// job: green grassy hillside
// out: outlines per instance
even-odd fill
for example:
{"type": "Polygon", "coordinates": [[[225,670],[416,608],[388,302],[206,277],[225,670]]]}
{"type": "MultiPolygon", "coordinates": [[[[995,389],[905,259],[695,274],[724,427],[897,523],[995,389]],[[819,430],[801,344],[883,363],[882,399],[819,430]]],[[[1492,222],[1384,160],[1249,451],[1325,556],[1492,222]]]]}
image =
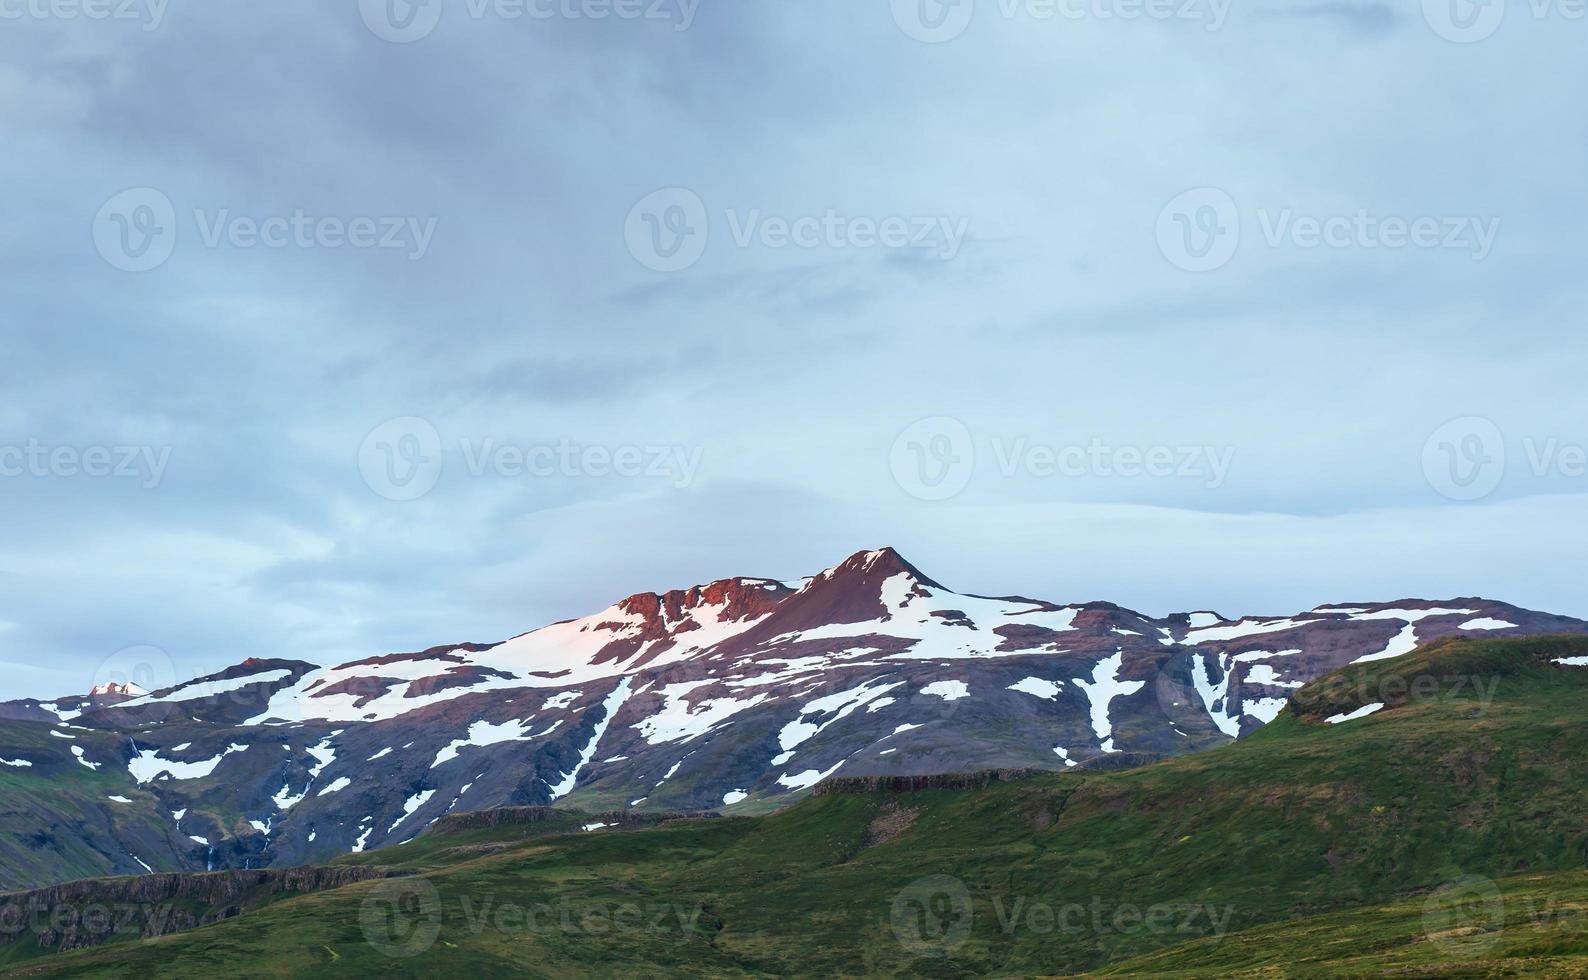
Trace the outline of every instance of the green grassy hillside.
{"type": "MultiPolygon", "coordinates": [[[[679,971],[708,976],[839,975],[1057,975],[1125,968],[1221,975],[1234,969],[1300,972],[1295,955],[1257,959],[1267,935],[1304,952],[1318,929],[1380,928],[1383,943],[1417,940],[1374,906],[1419,910],[1431,892],[1480,876],[1547,893],[1541,874],[1588,868],[1588,785],[1579,762],[1588,756],[1588,669],[1556,666],[1554,658],[1588,656],[1588,639],[1439,642],[1403,658],[1351,667],[1300,690],[1290,709],[1258,735],[1221,749],[1128,771],[1045,775],[977,790],[823,795],[771,816],[682,822],[644,830],[601,830],[546,837],[513,828],[425,838],[363,859],[420,872],[399,882],[367,883],[285,901],[216,926],[146,942],[34,961],[26,975],[130,977],[297,976],[657,976],[679,971]],[[1325,720],[1376,704],[1377,712],[1339,725],[1325,720]]],[[[1528,962],[1528,939],[1503,932],[1509,944],[1457,945],[1422,937],[1418,966],[1528,962]]],[[[1588,952],[1588,937],[1562,935],[1542,953],[1551,971],[1588,952]]]]}
{"type": "Polygon", "coordinates": [[[1588,977],[1588,956],[1584,955],[1588,929],[1588,872],[1561,872],[1515,876],[1496,880],[1476,875],[1425,895],[1256,928],[1217,939],[1199,940],[1113,965],[1098,972],[1105,976],[1209,977],[1277,976],[1350,977],[1398,975],[1453,977],[1588,977]]]}

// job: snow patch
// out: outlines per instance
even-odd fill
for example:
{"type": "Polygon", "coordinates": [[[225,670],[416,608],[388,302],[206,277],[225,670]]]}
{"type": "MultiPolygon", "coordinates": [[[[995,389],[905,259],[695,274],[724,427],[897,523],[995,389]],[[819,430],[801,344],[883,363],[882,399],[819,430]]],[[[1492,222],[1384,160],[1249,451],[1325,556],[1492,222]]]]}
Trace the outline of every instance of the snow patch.
{"type": "Polygon", "coordinates": [[[586,765],[594,758],[600,741],[605,734],[618,711],[628,698],[633,678],[625,677],[603,703],[604,716],[597,724],[589,742],[581,753],[580,757],[572,771],[560,782],[551,788],[551,799],[555,800],[567,795],[575,788],[577,777],[586,765]]]}
{"type": "Polygon", "coordinates": [[[1002,626],[1032,626],[1056,632],[1073,631],[1078,608],[1047,609],[1030,601],[984,598],[962,595],[923,585],[907,572],[899,572],[883,582],[879,591],[885,611],[878,619],[856,623],[830,624],[777,637],[771,643],[852,638],[878,634],[915,641],[910,649],[888,656],[893,660],[977,659],[1029,655],[1050,647],[1015,651],[1000,650],[1005,638],[993,631],[1002,626]],[[951,617],[936,614],[958,613],[951,617]]]}
{"type": "Polygon", "coordinates": [[[1362,663],[1394,658],[1412,652],[1418,645],[1416,623],[1435,616],[1472,615],[1478,610],[1435,608],[1426,610],[1390,609],[1355,614],[1349,617],[1351,621],[1399,620],[1404,622],[1404,627],[1389,643],[1383,651],[1358,658],[1352,663],[1362,663]]]}
{"type": "Polygon", "coordinates": [[[316,794],[317,798],[341,791],[351,785],[352,780],[347,777],[339,777],[316,794]]]}
{"type": "Polygon", "coordinates": [[[1051,700],[1056,698],[1063,687],[1063,682],[1057,682],[1032,676],[1025,678],[1015,684],[1009,686],[1008,689],[1028,694],[1039,698],[1051,700]]]}
{"type": "Polygon", "coordinates": [[[948,702],[969,697],[968,685],[963,681],[952,680],[935,682],[922,688],[920,694],[939,697],[948,702]]]}
{"type": "Polygon", "coordinates": [[[1482,617],[1470,620],[1460,625],[1460,630],[1477,631],[1512,629],[1518,628],[1517,625],[1500,619],[1482,617]]]}
{"type": "Polygon", "coordinates": [[[434,769],[458,757],[460,749],[466,747],[484,747],[510,741],[533,741],[553,732],[563,723],[560,719],[543,731],[535,734],[530,733],[531,722],[520,720],[510,720],[499,724],[482,721],[474,722],[468,729],[465,737],[453,741],[438,752],[430,768],[434,769]]]}
{"type": "Polygon", "coordinates": [[[660,692],[664,699],[662,709],[633,726],[651,745],[690,741],[703,735],[726,720],[767,700],[770,696],[763,694],[742,701],[731,698],[706,699],[696,704],[687,699],[688,693],[713,682],[709,679],[667,685],[660,692]]]}
{"type": "Polygon", "coordinates": [[[781,766],[791,759],[796,748],[861,707],[875,701],[888,692],[901,686],[903,682],[874,686],[870,682],[860,687],[814,699],[803,706],[798,717],[779,732],[779,744],[783,752],[772,760],[772,765],[781,766]],[[819,715],[833,712],[833,717],[818,724],[806,720],[806,715],[819,715]]]}
{"type": "Polygon", "coordinates": [[[542,706],[542,710],[552,709],[556,710],[565,709],[570,706],[582,696],[582,691],[574,690],[560,693],[547,699],[542,706]]]}
{"type": "Polygon", "coordinates": [[[1337,714],[1326,719],[1327,724],[1339,724],[1359,719],[1373,714],[1385,708],[1385,703],[1374,703],[1362,707],[1352,712],[1337,714]]]}
{"type": "Polygon", "coordinates": [[[426,790],[409,797],[404,803],[402,815],[392,824],[387,833],[392,833],[400,825],[428,802],[435,794],[436,790],[426,790]]]}
{"type": "Polygon", "coordinates": [[[1117,651],[1114,655],[1096,664],[1091,681],[1075,678],[1072,683],[1086,693],[1091,709],[1091,719],[1094,731],[1105,752],[1117,752],[1112,743],[1113,730],[1109,712],[1112,701],[1116,698],[1135,694],[1145,687],[1145,681],[1121,681],[1118,676],[1123,664],[1123,651],[1117,651]]]}
{"type": "Polygon", "coordinates": [[[1304,686],[1302,681],[1282,681],[1272,666],[1264,663],[1254,665],[1248,669],[1244,677],[1245,682],[1260,684],[1277,687],[1294,689],[1304,686]]]}
{"type": "Polygon", "coordinates": [[[231,693],[258,684],[273,684],[291,677],[293,672],[283,669],[275,669],[256,674],[224,679],[190,682],[159,695],[147,695],[124,703],[121,707],[140,707],[153,704],[175,703],[212,698],[231,693]]]}
{"type": "Polygon", "coordinates": [[[843,765],[842,760],[827,771],[821,772],[813,769],[804,771],[796,775],[784,775],[779,777],[777,782],[794,790],[800,790],[812,787],[834,773],[843,765]]]}
{"type": "Polygon", "coordinates": [[[209,777],[227,756],[249,750],[247,745],[230,744],[226,750],[213,758],[194,762],[175,761],[161,758],[158,749],[140,751],[127,763],[128,771],[140,785],[162,777],[172,780],[189,780],[209,777]]]}

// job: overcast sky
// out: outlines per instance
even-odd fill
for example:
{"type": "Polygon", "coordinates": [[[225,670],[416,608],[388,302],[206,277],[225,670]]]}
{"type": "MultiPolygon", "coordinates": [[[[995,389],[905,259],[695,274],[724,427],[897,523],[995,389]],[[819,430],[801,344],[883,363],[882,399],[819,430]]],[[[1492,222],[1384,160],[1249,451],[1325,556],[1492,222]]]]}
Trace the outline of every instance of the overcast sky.
{"type": "Polygon", "coordinates": [[[1289,613],[1327,602],[1481,595],[1588,617],[1584,247],[1588,23],[1546,4],[1075,0],[803,0],[531,0],[198,2],[0,0],[0,381],[0,697],[77,693],[133,648],[183,679],[256,655],[326,661],[508,636],[627,596],[740,574],[797,578],[884,543],[960,591],[1119,602],[1147,612],[1289,613]]]}

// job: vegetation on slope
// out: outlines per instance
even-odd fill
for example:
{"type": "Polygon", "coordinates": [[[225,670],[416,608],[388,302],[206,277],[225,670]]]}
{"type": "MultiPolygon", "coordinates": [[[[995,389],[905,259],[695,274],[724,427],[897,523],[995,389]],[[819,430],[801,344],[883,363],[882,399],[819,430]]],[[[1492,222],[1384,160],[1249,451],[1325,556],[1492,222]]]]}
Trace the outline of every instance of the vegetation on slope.
{"type": "MultiPolygon", "coordinates": [[[[64,955],[30,967],[29,975],[130,977],[293,976],[656,976],[681,971],[707,976],[836,975],[1059,975],[1140,964],[1212,976],[1237,968],[1289,972],[1292,963],[1239,958],[1250,937],[1285,935],[1283,922],[1374,922],[1371,906],[1418,909],[1430,894],[1481,878],[1548,882],[1538,875],[1588,867],[1588,785],[1577,764],[1588,752],[1582,707],[1588,695],[1588,669],[1557,666],[1556,658],[1588,656],[1588,639],[1438,642],[1399,659],[1354,666],[1299,690],[1290,708],[1258,735],[1227,747],[1132,770],[1045,775],[968,790],[828,793],[771,816],[676,822],[645,830],[600,830],[547,837],[517,826],[426,838],[369,857],[372,862],[419,871],[415,876],[304,896],[204,929],[137,944],[64,955]],[[1327,720],[1377,704],[1377,712],[1339,725],[1327,720]]],[[[1446,953],[1430,939],[1419,965],[1526,962],[1525,937],[1512,943],[1446,953]]],[[[1551,970],[1588,949],[1588,942],[1558,935],[1546,950],[1551,970]]]]}

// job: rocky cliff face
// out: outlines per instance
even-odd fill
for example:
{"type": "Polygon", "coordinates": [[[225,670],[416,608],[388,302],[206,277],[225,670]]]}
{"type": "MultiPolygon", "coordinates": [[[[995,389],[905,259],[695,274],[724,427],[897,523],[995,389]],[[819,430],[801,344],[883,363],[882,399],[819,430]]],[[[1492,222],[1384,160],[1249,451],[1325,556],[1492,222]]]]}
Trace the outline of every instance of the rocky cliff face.
{"type": "Polygon", "coordinates": [[[1070,604],[954,593],[891,550],[865,551],[798,583],[739,577],[682,590],[632,596],[602,611],[492,644],[464,643],[322,667],[294,660],[249,661],[220,674],[140,697],[0,704],[0,779],[0,887],[23,887],[85,874],[295,865],[409,840],[448,815],[501,807],[572,805],[594,813],[755,809],[787,802],[831,777],[909,777],[992,769],[1118,767],[1210,747],[1254,731],[1273,718],[1300,684],[1352,661],[1396,657],[1438,636],[1585,633],[1588,623],[1477,598],[1336,604],[1288,616],[1228,618],[1207,611],[1155,618],[1107,602],[1070,604]]]}
{"type": "Polygon", "coordinates": [[[132,878],[79,880],[38,890],[0,894],[0,944],[26,942],[51,951],[68,951],[128,938],[152,938],[232,918],[277,898],[340,887],[353,883],[396,876],[399,872],[378,868],[342,867],[303,867],[195,874],[163,873],[132,878]]]}

